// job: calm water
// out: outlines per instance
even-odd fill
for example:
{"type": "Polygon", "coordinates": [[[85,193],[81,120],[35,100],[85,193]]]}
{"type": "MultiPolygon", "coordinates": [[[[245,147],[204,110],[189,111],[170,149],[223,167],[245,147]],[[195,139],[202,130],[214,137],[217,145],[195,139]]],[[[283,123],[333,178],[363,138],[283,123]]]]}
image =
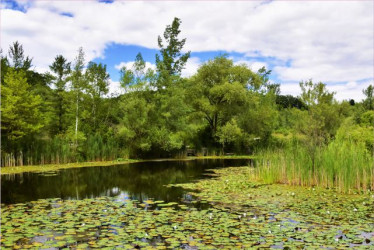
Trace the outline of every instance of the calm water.
{"type": "Polygon", "coordinates": [[[93,167],[70,169],[57,171],[55,175],[42,173],[28,173],[13,175],[1,175],[1,203],[9,204],[16,203],[21,203],[34,200],[48,198],[77,199],[92,198],[102,196],[116,196],[120,199],[136,199],[141,201],[152,198],[169,202],[173,201],[177,202],[181,200],[189,198],[185,191],[179,188],[168,188],[164,186],[168,184],[183,183],[203,178],[208,178],[205,174],[209,173],[207,169],[219,168],[231,166],[241,166],[249,164],[249,160],[237,159],[219,159],[211,159],[207,160],[173,161],[159,161],[127,164],[108,167],[93,167]]]}

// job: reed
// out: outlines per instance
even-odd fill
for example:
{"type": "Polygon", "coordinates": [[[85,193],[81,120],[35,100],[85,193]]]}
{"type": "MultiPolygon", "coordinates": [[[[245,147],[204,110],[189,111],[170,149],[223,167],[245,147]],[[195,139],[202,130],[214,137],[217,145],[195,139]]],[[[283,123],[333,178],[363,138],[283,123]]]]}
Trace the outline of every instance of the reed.
{"type": "Polygon", "coordinates": [[[67,139],[61,136],[55,136],[54,138],[50,139],[39,140],[27,145],[13,153],[9,153],[1,152],[1,166],[14,166],[33,165],[56,164],[63,164],[75,162],[92,161],[110,161],[122,157],[120,147],[114,138],[103,138],[98,134],[88,136],[86,141],[76,149],[72,143],[67,139]]]}
{"type": "Polygon", "coordinates": [[[303,144],[295,142],[281,149],[264,150],[258,153],[258,161],[255,170],[255,177],[266,183],[283,183],[292,185],[311,186],[318,186],[328,188],[334,188],[343,193],[349,193],[355,191],[363,191],[374,190],[374,176],[373,157],[367,148],[364,143],[360,143],[349,140],[336,139],[326,146],[316,148],[314,172],[312,158],[303,144]]]}

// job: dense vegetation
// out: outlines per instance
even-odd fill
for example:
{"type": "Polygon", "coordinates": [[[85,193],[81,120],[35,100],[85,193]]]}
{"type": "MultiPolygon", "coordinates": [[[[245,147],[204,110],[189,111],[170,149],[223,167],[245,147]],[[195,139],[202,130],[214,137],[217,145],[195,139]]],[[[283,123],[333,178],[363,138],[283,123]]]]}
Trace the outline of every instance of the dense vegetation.
{"type": "Polygon", "coordinates": [[[122,68],[121,73],[121,85],[125,94],[109,97],[109,75],[104,64],[92,62],[86,64],[83,49],[79,49],[75,60],[69,63],[63,55],[57,55],[50,66],[50,72],[42,74],[32,69],[32,58],[26,56],[21,44],[15,41],[6,55],[1,55],[1,139],[2,143],[1,166],[110,160],[122,158],[176,157],[185,155],[186,149],[193,149],[199,154],[215,155],[228,153],[247,154],[262,152],[265,168],[258,174],[269,181],[330,186],[338,184],[343,188],[374,188],[372,158],[374,143],[374,98],[372,85],[362,91],[367,98],[358,103],[353,100],[337,102],[334,98],[334,93],[328,91],[325,84],[308,80],[300,83],[302,94],[298,97],[280,95],[279,85],[269,82],[270,70],[263,68],[255,72],[246,65],[237,65],[225,55],[218,56],[201,65],[196,74],[185,79],[180,75],[191,53],[181,53],[187,39],[179,39],[181,20],[175,18],[171,25],[167,26],[163,35],[158,37],[159,53],[156,57],[156,70],[149,69],[139,52],[132,68],[122,68]],[[283,174],[273,174],[280,170],[283,174]]]}

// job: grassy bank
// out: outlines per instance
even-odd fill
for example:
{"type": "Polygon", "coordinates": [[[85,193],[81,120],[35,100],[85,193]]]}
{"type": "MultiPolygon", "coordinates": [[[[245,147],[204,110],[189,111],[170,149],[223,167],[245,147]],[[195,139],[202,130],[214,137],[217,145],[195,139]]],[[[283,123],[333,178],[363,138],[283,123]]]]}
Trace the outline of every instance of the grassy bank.
{"type": "Polygon", "coordinates": [[[24,166],[4,167],[0,168],[1,175],[6,174],[17,174],[27,172],[45,172],[56,171],[62,169],[77,168],[84,167],[107,166],[119,165],[129,163],[139,162],[156,161],[163,161],[184,160],[207,159],[250,159],[254,157],[248,156],[240,155],[242,156],[209,156],[191,157],[179,159],[153,159],[149,160],[135,159],[124,159],[113,161],[84,162],[78,163],[56,164],[36,165],[24,166]]]}
{"type": "Polygon", "coordinates": [[[312,151],[301,144],[295,143],[282,149],[264,151],[259,153],[255,175],[258,180],[262,180],[266,183],[282,183],[294,185],[309,186],[317,186],[327,188],[334,188],[341,192],[345,192],[374,190],[374,168],[373,157],[370,152],[363,143],[357,143],[347,140],[336,140],[325,146],[316,148],[312,151]]]}
{"type": "Polygon", "coordinates": [[[39,165],[21,166],[7,167],[3,167],[0,169],[1,173],[1,175],[6,174],[17,174],[27,172],[45,172],[56,171],[61,169],[78,168],[83,167],[106,166],[110,166],[123,164],[137,162],[140,160],[132,159],[125,159],[127,160],[114,161],[110,161],[90,162],[72,163],[62,164],[53,164],[39,165]]]}

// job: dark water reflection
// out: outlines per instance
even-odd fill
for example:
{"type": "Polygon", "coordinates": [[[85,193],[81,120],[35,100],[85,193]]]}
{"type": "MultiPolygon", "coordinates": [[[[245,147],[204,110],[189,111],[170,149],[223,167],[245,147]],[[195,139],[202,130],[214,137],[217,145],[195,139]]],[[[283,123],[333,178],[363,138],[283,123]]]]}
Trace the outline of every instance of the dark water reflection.
{"type": "Polygon", "coordinates": [[[183,198],[188,199],[184,190],[177,188],[168,188],[164,186],[168,184],[183,183],[206,177],[207,169],[219,168],[223,167],[248,165],[249,160],[237,159],[208,159],[204,160],[176,161],[160,161],[136,163],[106,167],[92,167],[61,170],[54,176],[38,173],[28,173],[13,175],[5,175],[1,176],[1,203],[9,204],[18,203],[47,198],[76,199],[92,198],[102,196],[117,196],[121,199],[136,199],[142,201],[151,198],[168,202],[174,201],[177,202],[183,198]]]}

